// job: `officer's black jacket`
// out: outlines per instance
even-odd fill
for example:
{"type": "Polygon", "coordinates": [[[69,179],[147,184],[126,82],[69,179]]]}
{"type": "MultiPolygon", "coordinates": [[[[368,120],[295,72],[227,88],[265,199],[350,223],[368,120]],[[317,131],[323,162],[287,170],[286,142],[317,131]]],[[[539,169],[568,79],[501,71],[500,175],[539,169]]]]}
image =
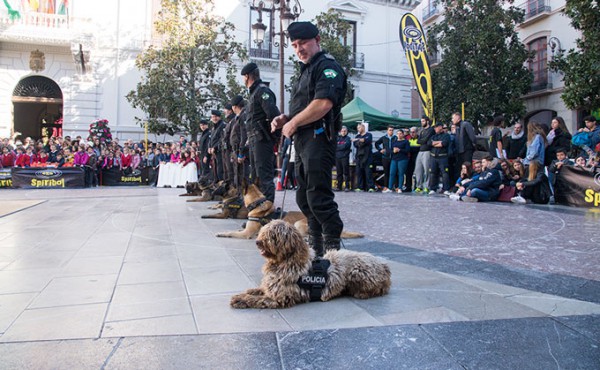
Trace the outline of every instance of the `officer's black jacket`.
{"type": "Polygon", "coordinates": [[[198,143],[198,152],[200,160],[201,160],[208,155],[208,150],[210,142],[211,134],[210,130],[206,128],[206,130],[201,132],[200,137],[198,143]]]}
{"type": "Polygon", "coordinates": [[[273,140],[271,133],[271,121],[281,113],[276,104],[276,98],[273,92],[259,79],[252,84],[249,89],[250,94],[248,101],[246,116],[247,120],[246,125],[248,136],[262,138],[266,140],[273,140]]]}
{"type": "Polygon", "coordinates": [[[245,108],[243,108],[239,115],[234,118],[234,120],[229,124],[232,125],[230,136],[230,144],[233,152],[238,155],[247,156],[248,149],[246,144],[247,140],[246,125],[246,113],[245,108]]]}
{"type": "Polygon", "coordinates": [[[210,142],[209,147],[214,149],[215,152],[219,152],[221,149],[221,137],[223,133],[223,131],[225,127],[225,123],[221,120],[219,120],[215,125],[211,132],[210,142]]]}
{"type": "MultiPolygon", "coordinates": [[[[308,64],[301,63],[301,75],[292,90],[291,94],[289,119],[293,117],[306,108],[313,99],[329,99],[333,104],[332,111],[324,116],[325,123],[329,124],[332,120],[336,119],[341,109],[347,87],[346,76],[343,70],[333,57],[323,51],[320,51],[312,57],[308,64]]],[[[322,127],[322,120],[316,122],[302,127],[300,129],[308,128],[315,129],[322,127]]]]}

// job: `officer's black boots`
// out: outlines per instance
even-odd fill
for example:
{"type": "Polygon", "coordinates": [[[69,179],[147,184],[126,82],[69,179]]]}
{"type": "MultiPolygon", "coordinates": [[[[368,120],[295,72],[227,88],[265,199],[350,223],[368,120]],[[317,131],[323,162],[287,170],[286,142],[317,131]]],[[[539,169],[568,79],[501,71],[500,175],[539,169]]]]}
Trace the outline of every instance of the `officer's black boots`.
{"type": "Polygon", "coordinates": [[[340,242],[341,242],[340,238],[336,238],[328,237],[326,236],[324,240],[324,247],[325,251],[334,250],[340,250],[340,242]]]}
{"type": "Polygon", "coordinates": [[[320,234],[309,234],[308,237],[308,243],[309,245],[315,252],[316,257],[322,257],[324,254],[323,240],[323,236],[320,234]]]}

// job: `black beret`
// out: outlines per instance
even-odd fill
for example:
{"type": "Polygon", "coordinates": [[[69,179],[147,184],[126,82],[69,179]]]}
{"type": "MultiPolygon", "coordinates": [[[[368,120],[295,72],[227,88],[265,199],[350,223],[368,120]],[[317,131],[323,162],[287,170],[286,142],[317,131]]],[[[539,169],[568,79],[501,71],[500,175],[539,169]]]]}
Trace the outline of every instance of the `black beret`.
{"type": "Polygon", "coordinates": [[[211,110],[211,115],[215,115],[216,116],[221,117],[222,113],[220,110],[211,110]]]}
{"type": "Polygon", "coordinates": [[[230,110],[232,109],[232,105],[230,103],[226,103],[224,107],[225,109],[230,110]]]}
{"type": "Polygon", "coordinates": [[[310,22],[294,22],[290,24],[287,30],[291,41],[299,39],[311,39],[316,37],[319,33],[319,32],[316,26],[310,22]]]}
{"type": "Polygon", "coordinates": [[[200,120],[200,125],[207,125],[209,124],[207,120],[203,119],[200,120]]]}
{"type": "Polygon", "coordinates": [[[243,67],[241,71],[241,75],[247,75],[259,67],[253,62],[250,62],[243,67]]]}
{"type": "Polygon", "coordinates": [[[231,101],[231,105],[234,106],[243,106],[243,102],[244,100],[242,96],[240,95],[236,95],[231,101]]]}
{"type": "Polygon", "coordinates": [[[440,121],[438,121],[435,123],[435,127],[441,126],[442,127],[445,125],[440,121]]]}

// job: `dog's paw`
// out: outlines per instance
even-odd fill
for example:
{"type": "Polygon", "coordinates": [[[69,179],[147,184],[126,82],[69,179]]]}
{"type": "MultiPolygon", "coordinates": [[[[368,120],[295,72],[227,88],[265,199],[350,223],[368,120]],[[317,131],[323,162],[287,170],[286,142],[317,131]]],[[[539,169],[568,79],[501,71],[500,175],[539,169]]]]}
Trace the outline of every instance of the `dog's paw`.
{"type": "Polygon", "coordinates": [[[243,296],[239,295],[236,295],[232,297],[230,301],[230,306],[234,308],[242,309],[249,308],[249,307],[246,300],[241,297],[243,296]]]}

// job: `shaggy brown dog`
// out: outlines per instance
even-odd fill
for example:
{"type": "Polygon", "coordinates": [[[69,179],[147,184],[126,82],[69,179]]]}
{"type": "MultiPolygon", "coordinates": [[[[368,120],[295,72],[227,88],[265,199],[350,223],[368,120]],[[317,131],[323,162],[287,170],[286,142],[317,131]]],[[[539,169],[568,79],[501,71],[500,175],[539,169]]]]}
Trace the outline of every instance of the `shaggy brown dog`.
{"type": "MultiPolygon", "coordinates": [[[[263,276],[260,286],[234,296],[230,299],[230,305],[235,308],[285,308],[310,301],[310,292],[297,284],[300,278],[308,274],[315,254],[304,241],[302,236],[296,228],[281,220],[276,220],[263,227],[258,236],[256,243],[261,255],[267,260],[262,268],[263,276]]],[[[361,299],[382,296],[388,293],[391,285],[391,273],[387,265],[376,257],[370,254],[344,250],[329,250],[324,257],[331,263],[327,271],[327,279],[321,294],[321,301],[327,301],[342,295],[346,295],[361,299]]]]}
{"type": "MultiPolygon", "coordinates": [[[[255,184],[248,184],[242,183],[244,203],[248,210],[248,219],[244,229],[236,231],[217,233],[216,237],[224,237],[244,239],[250,239],[255,237],[263,226],[267,224],[273,219],[280,218],[275,213],[275,209],[272,202],[267,200],[259,189],[255,184]]],[[[303,213],[298,211],[284,212],[282,220],[294,225],[304,237],[308,235],[308,225],[307,220],[303,213]]],[[[340,238],[361,238],[365,236],[360,233],[347,231],[343,230],[340,238]]]]}

